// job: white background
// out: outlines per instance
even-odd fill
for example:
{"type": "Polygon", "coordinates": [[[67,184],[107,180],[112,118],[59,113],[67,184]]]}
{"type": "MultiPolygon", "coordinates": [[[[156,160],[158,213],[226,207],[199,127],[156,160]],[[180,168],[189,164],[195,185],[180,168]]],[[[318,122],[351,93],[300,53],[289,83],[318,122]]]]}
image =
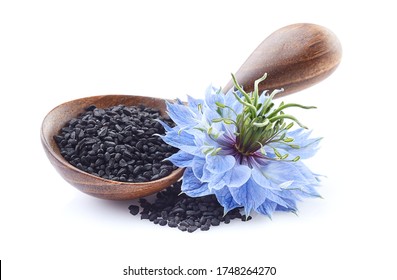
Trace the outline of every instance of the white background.
{"type": "MultiPolygon", "coordinates": [[[[396,57],[396,15],[389,1],[323,1],[44,1],[4,1],[0,1],[0,175],[0,255],[3,279],[139,279],[121,274],[126,266],[203,268],[214,269],[219,266],[276,266],[277,275],[268,279],[396,279],[395,261],[396,243],[396,141],[395,133],[396,57]],[[222,86],[263,39],[276,29],[296,22],[312,22],[328,27],[339,37],[344,51],[341,65],[333,75],[316,86],[285,98],[289,101],[318,106],[317,110],[296,112],[304,123],[314,130],[315,135],[325,137],[318,155],[307,163],[313,171],[327,175],[320,190],[324,199],[308,200],[299,204],[299,216],[279,213],[272,220],[258,216],[246,223],[235,221],[230,224],[212,228],[209,232],[184,233],[167,227],[160,227],[129,214],[127,207],[131,202],[109,202],[90,197],[71,187],[59,176],[46,158],[39,139],[40,122],[52,108],[63,102],[86,96],[112,93],[185,98],[186,93],[199,97],[210,82],[222,86]]],[[[187,277],[191,279],[257,279],[253,276],[235,277],[221,277],[214,274],[208,277],[187,277]]],[[[160,279],[160,277],[147,277],[141,279],[160,279]]]]}

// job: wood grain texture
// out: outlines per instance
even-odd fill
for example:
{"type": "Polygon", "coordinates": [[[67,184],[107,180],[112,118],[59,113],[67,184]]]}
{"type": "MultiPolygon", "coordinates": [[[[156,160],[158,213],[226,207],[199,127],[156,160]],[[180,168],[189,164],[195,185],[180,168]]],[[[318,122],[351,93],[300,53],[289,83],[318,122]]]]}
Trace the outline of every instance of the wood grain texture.
{"type": "Polygon", "coordinates": [[[79,99],[64,103],[58,106],[48,113],[43,121],[41,129],[41,141],[48,158],[60,175],[69,183],[84,193],[100,198],[114,200],[127,200],[146,196],[157,192],[169,186],[177,181],[183,174],[183,169],[178,169],[168,176],[154,181],[142,183],[133,183],[121,182],[109,180],[92,175],[78,169],[67,162],[60,153],[58,146],[53,138],[68,121],[73,118],[84,112],[84,109],[91,105],[94,105],[100,108],[106,108],[121,104],[129,106],[136,105],[143,105],[160,109],[163,116],[165,116],[165,103],[163,99],[139,96],[113,95],[107,95],[103,96],[96,96],[79,99]]]}
{"type": "MultiPolygon", "coordinates": [[[[341,61],[342,51],[341,45],[337,37],[328,29],[318,25],[306,23],[300,23],[284,27],[276,31],[269,36],[259,45],[235,74],[237,79],[240,84],[244,85],[244,89],[248,92],[253,90],[254,81],[261,77],[264,73],[268,73],[267,79],[259,85],[260,91],[284,88],[284,92],[277,95],[279,97],[299,91],[309,87],[321,81],[329,76],[337,67],[341,61]]],[[[224,89],[225,92],[233,86],[230,80],[224,89]]]]}

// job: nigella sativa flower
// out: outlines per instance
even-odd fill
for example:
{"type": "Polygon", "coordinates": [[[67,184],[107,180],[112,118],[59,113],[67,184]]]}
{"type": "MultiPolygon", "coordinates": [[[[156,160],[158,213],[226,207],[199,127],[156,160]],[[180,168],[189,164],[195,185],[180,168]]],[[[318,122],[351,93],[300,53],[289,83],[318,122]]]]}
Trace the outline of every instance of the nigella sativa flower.
{"type": "Polygon", "coordinates": [[[314,108],[292,103],[287,104],[281,103],[276,109],[272,99],[279,91],[274,91],[268,96],[266,91],[259,95],[257,85],[266,78],[266,74],[254,84],[254,92],[246,93],[233,76],[235,88],[224,94],[218,89],[211,86],[207,89],[204,99],[196,99],[188,96],[187,106],[179,100],[174,103],[167,102],[167,112],[176,125],[171,127],[162,122],[167,134],[161,138],[168,144],[181,149],[168,159],[177,166],[185,168],[182,184],[182,191],[192,197],[215,194],[219,202],[225,208],[225,213],[236,207],[243,207],[247,217],[253,210],[270,217],[274,211],[289,211],[294,213],[297,209],[296,202],[305,197],[319,197],[315,188],[319,183],[318,176],[310,171],[301,161],[314,155],[317,149],[320,138],[309,138],[310,132],[293,116],[284,113],[285,109],[292,107],[307,109],[314,108]],[[294,123],[300,126],[297,130],[290,130],[294,123]]]}

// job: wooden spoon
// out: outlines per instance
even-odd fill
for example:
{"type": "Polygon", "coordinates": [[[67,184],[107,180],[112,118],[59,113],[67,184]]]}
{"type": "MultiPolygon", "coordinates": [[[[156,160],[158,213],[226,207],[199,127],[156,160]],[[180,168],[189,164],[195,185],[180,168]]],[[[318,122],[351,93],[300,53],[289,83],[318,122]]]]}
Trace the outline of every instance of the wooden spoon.
{"type": "Polygon", "coordinates": [[[61,154],[59,148],[54,139],[54,137],[68,121],[84,112],[88,106],[93,105],[99,108],[107,108],[122,104],[127,106],[140,105],[159,109],[162,115],[166,117],[166,106],[164,99],[158,98],[140,96],[118,95],[105,95],[101,96],[94,96],[73,100],[62,104],[56,107],[47,114],[43,121],[41,129],[41,141],[48,158],[51,163],[62,177],[73,186],[85,193],[100,198],[114,200],[124,200],[142,197],[155,193],[169,186],[177,181],[183,174],[183,169],[178,169],[172,172],[169,176],[153,181],[145,183],[131,183],[108,180],[85,172],[75,167],[65,160],[61,154]]]}
{"type": "MultiPolygon", "coordinates": [[[[244,86],[244,90],[248,92],[253,90],[254,81],[262,77],[264,73],[268,73],[267,79],[258,85],[261,92],[266,89],[270,90],[283,88],[284,92],[277,94],[276,97],[287,95],[307,88],[321,81],[330,75],[337,67],[341,61],[342,51],[341,45],[335,34],[328,29],[318,25],[306,23],[298,23],[281,28],[274,32],[269,36],[257,47],[240,68],[235,75],[238,82],[244,86]]],[[[230,80],[223,90],[226,92],[233,86],[230,80]]]]}
{"type": "MultiPolygon", "coordinates": [[[[241,67],[237,74],[238,81],[242,84],[247,91],[251,90],[255,80],[262,76],[265,72],[269,74],[269,78],[260,85],[262,89],[285,88],[285,95],[308,87],[320,81],[332,73],[340,62],[341,54],[340,44],[335,35],[325,28],[311,24],[295,24],[278,30],[264,40],[261,44],[241,67]]],[[[89,174],[78,169],[67,162],[60,153],[59,149],[53,138],[68,121],[83,112],[86,107],[93,105],[101,108],[105,108],[120,104],[129,105],[144,105],[157,108],[166,116],[164,99],[139,96],[113,95],[105,95],[82,98],[64,103],[51,110],[44,119],[41,128],[41,140],[45,151],[51,163],[64,179],[82,192],[99,198],[115,200],[124,200],[142,197],[155,193],[167,187],[177,181],[183,175],[183,169],[178,169],[168,176],[159,180],[143,183],[135,183],[119,182],[105,179],[89,174]]],[[[230,88],[233,84],[229,83],[226,89],[230,88]]]]}

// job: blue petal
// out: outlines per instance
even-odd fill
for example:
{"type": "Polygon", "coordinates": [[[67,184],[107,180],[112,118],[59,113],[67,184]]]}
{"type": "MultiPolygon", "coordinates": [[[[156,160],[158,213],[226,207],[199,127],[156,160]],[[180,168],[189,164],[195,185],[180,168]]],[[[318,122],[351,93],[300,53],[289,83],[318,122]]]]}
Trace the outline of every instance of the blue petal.
{"type": "Polygon", "coordinates": [[[172,103],[166,101],[167,112],[170,117],[176,124],[182,128],[195,126],[197,124],[196,115],[190,108],[184,105],[172,103]]]}
{"type": "Polygon", "coordinates": [[[273,213],[276,209],[277,208],[277,204],[274,202],[270,200],[266,199],[265,202],[260,205],[256,210],[256,211],[260,213],[268,216],[271,218],[273,213]]]}
{"type": "MultiPolygon", "coordinates": [[[[229,140],[226,142],[230,143],[226,145],[233,147],[236,142],[236,137],[235,132],[237,131],[237,127],[233,124],[226,124],[222,122],[222,126],[221,128],[224,133],[221,135],[229,140]]],[[[220,139],[221,142],[222,140],[222,138],[218,138],[220,139]]]]}
{"type": "Polygon", "coordinates": [[[198,197],[207,195],[211,194],[210,190],[208,188],[208,183],[203,183],[195,177],[193,172],[191,168],[187,168],[184,172],[182,183],[181,190],[189,196],[194,197],[198,197]]]}
{"type": "Polygon", "coordinates": [[[265,194],[266,199],[267,199],[276,203],[286,208],[289,208],[290,205],[288,203],[288,201],[287,201],[278,195],[277,196],[276,191],[272,191],[268,189],[263,189],[263,190],[265,194]]]}
{"type": "Polygon", "coordinates": [[[164,142],[181,150],[194,155],[200,155],[202,154],[199,148],[195,145],[194,136],[185,132],[186,131],[180,131],[179,133],[176,131],[177,127],[176,127],[165,135],[160,135],[160,136],[164,142]]]}
{"type": "Polygon", "coordinates": [[[224,100],[225,98],[225,105],[226,105],[233,109],[233,111],[227,108],[223,109],[223,116],[229,118],[233,119],[231,120],[236,120],[236,115],[235,113],[239,114],[240,113],[243,111],[243,104],[242,104],[237,100],[232,92],[233,91],[228,91],[225,95],[224,100]]]}
{"type": "Polygon", "coordinates": [[[203,171],[205,163],[205,158],[197,157],[195,157],[192,162],[192,168],[193,172],[198,179],[202,180],[203,175],[203,171]]]}
{"type": "Polygon", "coordinates": [[[229,170],[228,172],[218,174],[214,174],[210,179],[209,184],[208,186],[210,190],[219,190],[226,186],[230,183],[231,179],[232,171],[229,170]]]}
{"type": "MultiPolygon", "coordinates": [[[[298,156],[302,159],[306,159],[314,156],[318,149],[319,143],[322,138],[309,138],[311,132],[301,128],[290,132],[288,132],[286,136],[294,139],[293,143],[287,143],[297,145],[301,148],[298,149],[292,148],[287,144],[282,142],[278,142],[272,143],[272,147],[277,149],[282,155],[286,154],[290,155],[285,159],[291,160],[298,156]]],[[[265,145],[265,151],[268,153],[272,153],[273,149],[265,145]]]]}
{"type": "Polygon", "coordinates": [[[181,150],[179,150],[179,151],[168,158],[166,159],[172,162],[175,166],[182,167],[191,167],[193,164],[193,160],[194,156],[181,150]]]}
{"type": "Polygon", "coordinates": [[[176,103],[180,105],[184,105],[184,103],[178,98],[176,98],[176,103]]]}
{"type": "Polygon", "coordinates": [[[300,195],[298,191],[296,190],[283,190],[279,191],[272,191],[274,194],[280,197],[284,200],[287,200],[300,201],[300,195]]]}
{"type": "Polygon", "coordinates": [[[224,214],[225,214],[231,210],[240,206],[233,198],[228,188],[226,187],[223,188],[219,190],[214,190],[214,192],[218,201],[224,208],[224,214]]]}
{"type": "Polygon", "coordinates": [[[263,188],[273,189],[278,190],[280,190],[280,188],[278,184],[275,184],[267,178],[266,177],[265,173],[260,170],[260,169],[255,167],[255,168],[252,169],[252,177],[255,182],[263,188]]]}
{"type": "Polygon", "coordinates": [[[295,156],[300,156],[301,159],[306,159],[311,157],[314,156],[318,149],[319,143],[322,138],[309,138],[312,131],[308,131],[302,128],[300,128],[295,130],[288,133],[287,136],[290,137],[294,138],[294,140],[293,144],[297,144],[301,147],[298,149],[293,149],[287,146],[286,150],[295,156]]]}
{"type": "Polygon", "coordinates": [[[172,129],[168,124],[163,121],[159,119],[156,119],[156,121],[160,123],[164,128],[166,132],[168,132],[172,130],[172,129]]]}
{"type": "Polygon", "coordinates": [[[207,168],[210,172],[215,173],[223,173],[229,170],[234,166],[236,162],[234,157],[230,155],[222,156],[217,155],[213,156],[209,154],[206,156],[207,168]]]}
{"type": "Polygon", "coordinates": [[[229,188],[229,192],[230,191],[235,201],[244,207],[245,213],[247,217],[252,210],[258,208],[265,201],[266,197],[266,193],[265,189],[261,187],[253,180],[249,179],[245,184],[240,187],[236,188],[229,188]]]}
{"type": "Polygon", "coordinates": [[[282,184],[289,181],[293,181],[294,183],[303,184],[310,183],[306,179],[301,173],[297,167],[295,162],[277,161],[269,161],[267,164],[261,167],[261,172],[265,175],[268,180],[275,184],[281,185],[282,184]]]}
{"type": "Polygon", "coordinates": [[[319,184],[319,182],[317,176],[310,171],[309,169],[303,162],[299,161],[294,164],[294,165],[296,168],[306,180],[308,184],[319,184]]]}
{"type": "Polygon", "coordinates": [[[291,201],[293,200],[289,201],[288,202],[289,207],[288,205],[288,207],[280,206],[282,205],[277,205],[276,210],[277,211],[292,212],[296,212],[297,210],[297,209],[295,201],[291,201]]]}
{"type": "Polygon", "coordinates": [[[251,170],[248,166],[244,165],[240,165],[236,164],[234,168],[231,169],[232,174],[230,178],[231,181],[228,183],[228,187],[231,188],[235,188],[240,186],[244,184],[248,181],[251,176],[251,170]]]}
{"type": "MultiPolygon", "coordinates": [[[[216,125],[213,122],[214,119],[221,118],[218,112],[211,109],[213,108],[204,107],[203,110],[203,119],[205,120],[205,124],[209,125],[208,126],[212,124],[212,125],[216,125]]],[[[221,122],[220,124],[219,122],[219,128],[220,126],[221,122]]]]}
{"type": "Polygon", "coordinates": [[[218,107],[216,104],[216,102],[218,102],[222,104],[224,104],[224,94],[220,92],[221,93],[218,93],[219,89],[216,88],[211,85],[207,88],[205,95],[205,102],[206,106],[210,108],[212,111],[216,112],[218,108],[218,107]]]}
{"type": "Polygon", "coordinates": [[[246,183],[251,176],[251,169],[247,166],[243,165],[235,164],[235,166],[227,172],[223,173],[214,174],[209,183],[209,188],[218,190],[224,187],[224,186],[228,186],[230,188],[237,188],[241,186],[246,183]]]}
{"type": "Polygon", "coordinates": [[[310,171],[302,161],[295,162],[277,161],[267,161],[267,162],[260,158],[255,158],[255,167],[257,168],[252,170],[253,177],[259,185],[275,190],[279,189],[301,189],[308,185],[313,186],[319,185],[318,175],[310,171]],[[268,180],[270,185],[266,185],[266,182],[260,180],[268,180]],[[274,172],[275,168],[279,170],[279,172],[274,172]],[[264,176],[260,175],[264,174],[264,176]]]}
{"type": "Polygon", "coordinates": [[[295,192],[301,196],[304,197],[317,197],[321,198],[321,196],[314,187],[315,186],[307,185],[306,186],[302,186],[299,190],[293,191],[295,192]]]}
{"type": "Polygon", "coordinates": [[[201,103],[201,107],[204,103],[205,102],[201,99],[196,99],[188,95],[187,97],[188,99],[188,104],[190,109],[198,113],[199,113],[199,106],[201,103]]]}
{"type": "Polygon", "coordinates": [[[209,171],[207,167],[208,166],[207,163],[205,163],[203,169],[203,171],[201,179],[204,182],[211,182],[213,179],[214,174],[209,171]]]}

